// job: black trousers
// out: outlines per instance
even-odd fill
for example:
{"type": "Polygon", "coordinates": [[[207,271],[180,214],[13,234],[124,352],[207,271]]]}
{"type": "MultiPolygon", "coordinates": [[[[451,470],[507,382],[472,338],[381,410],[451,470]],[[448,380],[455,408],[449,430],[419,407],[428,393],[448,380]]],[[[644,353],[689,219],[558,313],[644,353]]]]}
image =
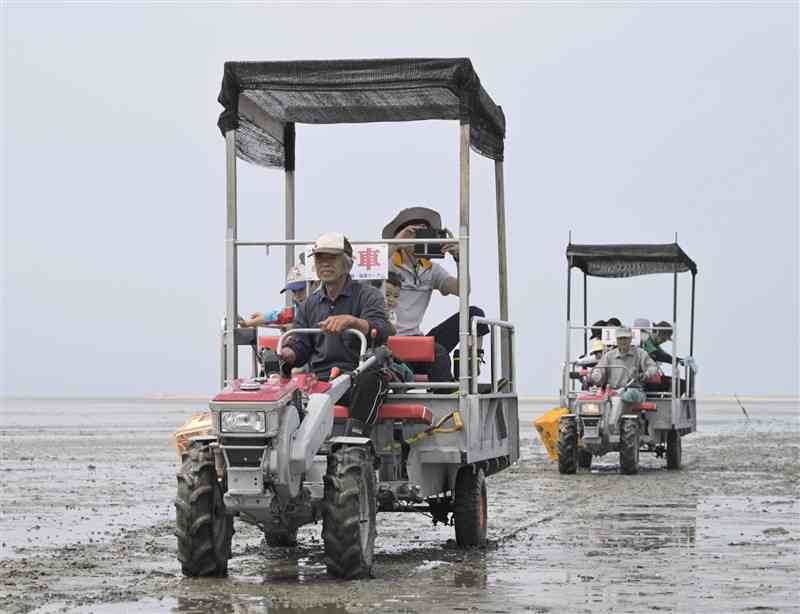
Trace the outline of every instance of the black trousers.
{"type": "Polygon", "coordinates": [[[339,404],[348,406],[350,417],[361,421],[367,424],[372,424],[376,421],[379,409],[386,395],[387,389],[379,369],[369,369],[361,374],[347,393],[340,398],[339,404]]]}
{"type": "MultiPolygon", "coordinates": [[[[452,368],[450,354],[459,342],[459,314],[456,313],[432,329],[427,336],[434,336],[434,363],[413,363],[409,365],[415,373],[427,374],[430,382],[452,382],[452,368]]],[[[484,317],[485,313],[480,307],[470,306],[469,311],[469,317],[484,317]]],[[[489,327],[484,324],[478,324],[477,331],[479,338],[489,333],[489,327]]]]}

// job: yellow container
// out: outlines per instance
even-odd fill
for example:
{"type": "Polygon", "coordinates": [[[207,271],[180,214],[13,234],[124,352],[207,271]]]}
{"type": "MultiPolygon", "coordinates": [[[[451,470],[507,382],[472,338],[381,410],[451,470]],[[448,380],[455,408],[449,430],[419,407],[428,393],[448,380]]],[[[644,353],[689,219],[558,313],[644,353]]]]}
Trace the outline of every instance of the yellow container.
{"type": "Polygon", "coordinates": [[[182,426],[179,430],[174,433],[173,438],[174,443],[178,457],[178,465],[181,466],[181,458],[188,448],[191,438],[197,436],[209,435],[213,430],[211,413],[207,411],[193,414],[182,426]]]}
{"type": "Polygon", "coordinates": [[[558,455],[557,446],[559,439],[559,421],[561,416],[569,413],[568,409],[559,406],[548,411],[534,421],[534,425],[551,459],[558,460],[558,455]]]}

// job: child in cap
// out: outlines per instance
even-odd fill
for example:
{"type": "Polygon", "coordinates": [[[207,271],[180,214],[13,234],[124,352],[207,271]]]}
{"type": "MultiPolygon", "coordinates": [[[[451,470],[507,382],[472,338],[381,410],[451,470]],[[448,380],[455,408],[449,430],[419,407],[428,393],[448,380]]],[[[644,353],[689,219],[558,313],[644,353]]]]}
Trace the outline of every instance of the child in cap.
{"type": "Polygon", "coordinates": [[[279,292],[282,294],[290,290],[292,299],[293,306],[289,307],[278,307],[266,313],[260,312],[256,312],[252,313],[250,318],[246,319],[242,319],[238,322],[240,327],[255,327],[262,326],[266,324],[273,324],[284,325],[288,324],[293,320],[295,308],[306,299],[307,293],[304,264],[298,264],[290,268],[287,274],[285,287],[279,292]]]}

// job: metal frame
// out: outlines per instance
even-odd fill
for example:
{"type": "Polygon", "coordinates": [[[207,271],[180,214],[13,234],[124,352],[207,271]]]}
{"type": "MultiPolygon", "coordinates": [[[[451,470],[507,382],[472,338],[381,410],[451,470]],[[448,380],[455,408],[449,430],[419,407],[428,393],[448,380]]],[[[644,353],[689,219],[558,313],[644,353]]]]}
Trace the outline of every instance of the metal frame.
{"type": "MultiPolygon", "coordinates": [[[[562,377],[562,393],[564,402],[569,404],[571,389],[569,376],[570,370],[571,330],[584,329],[584,354],[588,349],[587,335],[589,327],[587,317],[587,274],[583,273],[583,286],[584,322],[583,326],[572,326],[571,321],[571,274],[573,266],[573,258],[569,257],[567,265],[566,353],[562,377]]],[[[695,401],[694,376],[691,369],[686,369],[687,397],[682,399],[679,395],[680,385],[680,366],[677,359],[677,351],[673,351],[672,372],[671,409],[673,427],[677,424],[681,409],[681,400],[695,401]]],[[[676,263],[673,273],[673,309],[672,332],[673,347],[677,349],[678,341],[678,267],[676,263]]],[[[696,273],[692,272],[689,357],[693,357],[696,273]]],[[[649,327],[653,330],[659,330],[658,327],[649,327]]],[[[677,244],[677,234],[675,238],[677,244]]]]}
{"type": "MultiPolygon", "coordinates": [[[[488,324],[492,327],[492,344],[493,396],[497,395],[494,367],[494,330],[498,327],[508,331],[501,339],[500,375],[510,381],[514,390],[513,338],[514,330],[509,319],[506,224],[503,161],[494,161],[498,248],[498,275],[500,320],[474,319],[471,331],[469,318],[470,240],[470,123],[461,121],[459,131],[459,235],[450,239],[357,240],[350,243],[359,244],[380,242],[389,244],[430,243],[445,243],[458,244],[460,253],[458,271],[459,293],[459,340],[463,353],[472,356],[473,363],[477,361],[477,321],[488,324]]],[[[226,252],[226,315],[224,327],[221,369],[223,386],[238,377],[238,349],[235,343],[238,308],[238,248],[249,246],[284,246],[286,273],[294,262],[294,246],[309,245],[312,241],[295,239],[295,124],[286,124],[283,137],[286,149],[285,180],[285,231],[283,240],[255,241],[239,241],[237,234],[237,200],[236,139],[235,130],[226,131],[226,174],[227,196],[226,252]]],[[[477,379],[470,385],[468,360],[461,360],[458,385],[460,410],[466,410],[470,394],[477,394],[477,379]]],[[[434,387],[429,382],[404,387],[434,387]]],[[[515,391],[507,396],[516,396],[515,391]]]]}

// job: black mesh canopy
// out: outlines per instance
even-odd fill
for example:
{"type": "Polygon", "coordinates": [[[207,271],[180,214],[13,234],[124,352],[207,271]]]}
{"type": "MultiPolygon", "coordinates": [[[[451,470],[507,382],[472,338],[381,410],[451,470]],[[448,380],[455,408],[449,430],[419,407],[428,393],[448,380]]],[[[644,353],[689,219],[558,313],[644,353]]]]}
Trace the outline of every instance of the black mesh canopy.
{"type": "Polygon", "coordinates": [[[218,101],[225,107],[217,122],[222,133],[236,129],[237,157],[260,165],[293,168],[294,123],[324,124],[456,119],[470,123],[470,144],[475,151],[494,160],[502,160],[505,131],[505,115],[482,87],[469,58],[452,59],[387,59],[277,62],[226,62],[218,101]]]}
{"type": "Polygon", "coordinates": [[[589,276],[618,278],[661,273],[685,272],[690,271],[695,276],[697,272],[696,265],[676,243],[664,244],[584,245],[568,244],[566,255],[571,267],[577,267],[589,276]]]}

